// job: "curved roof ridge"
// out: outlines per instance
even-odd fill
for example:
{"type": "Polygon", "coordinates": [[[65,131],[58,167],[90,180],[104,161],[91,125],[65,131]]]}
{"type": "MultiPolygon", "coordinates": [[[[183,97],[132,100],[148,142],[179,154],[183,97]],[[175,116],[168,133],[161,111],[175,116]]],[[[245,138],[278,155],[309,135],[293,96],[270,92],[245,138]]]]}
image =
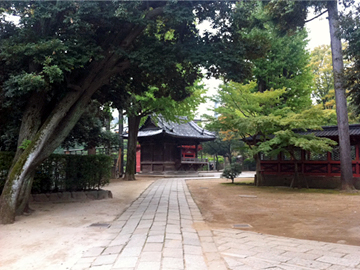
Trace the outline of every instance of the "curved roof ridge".
{"type": "MultiPolygon", "coordinates": [[[[156,125],[162,132],[174,137],[180,138],[184,138],[195,139],[201,141],[207,141],[215,139],[215,135],[212,133],[200,127],[193,121],[186,121],[188,117],[178,117],[180,123],[173,121],[166,121],[162,116],[157,116],[157,123],[156,125]]],[[[155,122],[149,119],[143,127],[139,130],[138,137],[147,137],[152,136],[158,134],[154,128],[149,128],[145,127],[151,123],[155,125],[155,122]]]]}

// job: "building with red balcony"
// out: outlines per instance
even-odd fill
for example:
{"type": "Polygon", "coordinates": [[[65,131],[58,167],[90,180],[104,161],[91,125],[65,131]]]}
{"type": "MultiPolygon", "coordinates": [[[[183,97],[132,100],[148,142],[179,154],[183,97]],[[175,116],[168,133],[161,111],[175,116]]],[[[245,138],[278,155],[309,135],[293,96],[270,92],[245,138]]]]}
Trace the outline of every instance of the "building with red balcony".
{"type": "MultiPolygon", "coordinates": [[[[332,151],[322,154],[314,154],[299,149],[296,153],[296,161],[298,164],[298,170],[300,177],[304,179],[308,183],[309,187],[316,188],[336,188],[340,187],[340,158],[339,147],[335,147],[332,151]]],[[[282,153],[275,157],[269,157],[265,155],[261,154],[261,172],[263,176],[263,185],[285,186],[289,186],[293,178],[295,167],[295,161],[288,156],[282,153]]],[[[351,149],[352,167],[355,187],[360,190],[360,124],[349,125],[351,149]]],[[[311,130],[306,133],[312,133],[318,137],[326,137],[338,142],[338,130],[337,126],[326,126],[321,130],[311,130]]]]}

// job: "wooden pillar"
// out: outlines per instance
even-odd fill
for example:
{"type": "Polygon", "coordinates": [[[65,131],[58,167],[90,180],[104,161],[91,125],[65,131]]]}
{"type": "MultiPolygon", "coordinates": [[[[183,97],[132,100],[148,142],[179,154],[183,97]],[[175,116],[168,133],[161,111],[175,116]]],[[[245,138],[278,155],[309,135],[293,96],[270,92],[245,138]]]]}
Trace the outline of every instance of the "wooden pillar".
{"type": "Polygon", "coordinates": [[[88,151],[88,155],[96,155],[96,148],[95,147],[92,147],[88,148],[87,153],[88,151]]]}
{"type": "Polygon", "coordinates": [[[331,152],[327,152],[327,174],[329,175],[331,172],[331,152]]]}
{"type": "Polygon", "coordinates": [[[357,144],[355,144],[355,160],[356,172],[354,173],[359,174],[360,174],[359,161],[359,145],[357,144]]]}

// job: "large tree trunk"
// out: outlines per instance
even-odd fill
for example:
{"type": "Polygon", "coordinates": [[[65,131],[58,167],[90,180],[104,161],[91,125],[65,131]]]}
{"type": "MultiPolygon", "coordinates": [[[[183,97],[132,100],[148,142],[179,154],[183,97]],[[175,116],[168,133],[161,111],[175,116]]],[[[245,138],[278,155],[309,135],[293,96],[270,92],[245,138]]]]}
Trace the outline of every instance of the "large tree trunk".
{"type": "MultiPolygon", "coordinates": [[[[112,118],[110,106],[108,105],[107,104],[106,109],[105,124],[105,128],[107,132],[110,132],[111,130],[111,122],[112,118]]],[[[110,139],[105,145],[105,154],[109,156],[111,156],[111,144],[110,139]]]]}
{"type": "Polygon", "coordinates": [[[348,116],[346,96],[344,85],[343,66],[343,59],[341,41],[338,35],[339,28],[338,15],[337,0],[333,1],[328,1],[327,4],[330,30],[331,44],[333,68],[335,92],[336,106],[337,117],[339,137],[341,172],[341,188],[344,190],[353,190],[354,188],[353,182],[352,165],[350,142],[349,131],[348,116]]]}
{"type": "Polygon", "coordinates": [[[125,179],[128,180],[135,180],[136,166],[136,155],[137,137],[140,121],[142,117],[140,116],[132,116],[128,118],[129,133],[128,136],[127,157],[127,162],[126,166],[125,179]]]}
{"type": "Polygon", "coordinates": [[[219,167],[219,163],[218,156],[216,153],[215,158],[216,158],[215,165],[216,168],[215,168],[218,172],[220,170],[219,167]]]}
{"type": "MultiPolygon", "coordinates": [[[[19,145],[25,140],[31,143],[24,150],[18,151],[14,160],[3,189],[0,200],[0,218],[2,224],[14,223],[16,212],[20,213],[23,205],[27,205],[27,198],[29,198],[32,180],[32,176],[37,166],[55,150],[66,137],[79,119],[87,107],[93,94],[101,87],[108,83],[111,76],[120,74],[130,67],[130,61],[112,50],[105,49],[103,57],[99,57],[99,61],[92,61],[84,76],[77,73],[73,77],[69,76],[66,81],[68,82],[67,91],[62,99],[55,107],[51,113],[45,114],[44,110],[45,97],[35,104],[36,99],[32,98],[29,101],[28,114],[24,114],[22,126],[19,136],[19,145]]],[[[120,49],[127,50],[133,46],[133,42],[143,31],[147,26],[141,23],[141,25],[130,27],[127,35],[123,36],[122,34],[114,35],[114,39],[120,49]]],[[[155,8],[148,12],[145,18],[151,21],[163,13],[163,7],[155,8]]]]}
{"type": "Polygon", "coordinates": [[[118,162],[119,166],[119,176],[122,177],[124,173],[123,165],[124,163],[124,148],[123,131],[123,114],[122,109],[118,108],[119,114],[119,147],[121,152],[119,158],[120,158],[120,162],[118,162]]]}
{"type": "Polygon", "coordinates": [[[291,188],[295,188],[295,185],[297,188],[301,188],[301,185],[299,177],[298,168],[298,164],[297,160],[293,158],[294,164],[294,175],[290,185],[291,188]]]}
{"type": "MultiPolygon", "coordinates": [[[[15,222],[15,214],[21,214],[27,207],[31,189],[33,175],[36,168],[44,159],[48,157],[65,138],[69,133],[85,110],[90,100],[90,94],[85,95],[81,95],[76,99],[71,91],[59,104],[38,131],[30,137],[25,137],[31,142],[24,151],[15,158],[2,191],[0,203],[0,213],[1,223],[6,224],[15,222]]],[[[23,119],[23,121],[30,122],[36,122],[35,115],[29,115],[28,119],[23,119]]],[[[30,124],[24,123],[25,127],[30,124]]],[[[25,136],[21,133],[20,138],[25,136]]]]}
{"type": "MultiPolygon", "coordinates": [[[[57,105],[49,115],[37,131],[30,133],[22,128],[22,132],[18,138],[26,138],[30,143],[22,153],[17,155],[10,170],[1,195],[0,204],[0,216],[2,225],[15,222],[15,215],[21,213],[28,203],[28,199],[30,195],[33,174],[37,166],[53,152],[67,136],[77,122],[88,106],[92,95],[100,87],[96,84],[87,83],[88,88],[75,91],[68,92],[62,100],[57,105]],[[23,135],[25,132],[28,136],[23,135]]],[[[38,123],[38,114],[28,114],[27,117],[22,119],[24,126],[31,126],[31,123],[38,123]]],[[[30,99],[28,103],[33,102],[27,107],[32,108],[38,104],[35,99],[30,99]]]]}
{"type": "Polygon", "coordinates": [[[263,184],[263,175],[261,169],[261,164],[260,153],[258,153],[253,156],[253,157],[256,163],[256,168],[255,181],[255,185],[258,186],[262,186],[263,184]]]}
{"type": "Polygon", "coordinates": [[[30,209],[29,203],[29,199],[31,192],[31,190],[35,172],[34,172],[30,174],[29,174],[28,178],[24,181],[24,183],[21,188],[18,201],[16,208],[16,215],[21,215],[24,213],[31,213],[33,210],[30,209]]]}

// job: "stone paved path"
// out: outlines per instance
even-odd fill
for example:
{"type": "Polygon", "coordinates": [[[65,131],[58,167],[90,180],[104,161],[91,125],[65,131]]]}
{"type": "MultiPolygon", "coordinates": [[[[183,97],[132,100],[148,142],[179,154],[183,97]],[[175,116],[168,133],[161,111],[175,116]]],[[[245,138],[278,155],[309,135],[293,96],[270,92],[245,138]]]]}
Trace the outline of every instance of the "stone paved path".
{"type": "Polygon", "coordinates": [[[97,270],[135,269],[139,270],[144,269],[154,270],[161,269],[217,269],[221,270],[230,269],[326,269],[360,269],[360,247],[286,238],[260,234],[232,229],[210,231],[204,222],[200,212],[189,192],[184,179],[161,179],[154,182],[118,219],[114,221],[104,234],[104,241],[86,251],[78,262],[73,266],[72,270],[86,269],[97,270]]]}

